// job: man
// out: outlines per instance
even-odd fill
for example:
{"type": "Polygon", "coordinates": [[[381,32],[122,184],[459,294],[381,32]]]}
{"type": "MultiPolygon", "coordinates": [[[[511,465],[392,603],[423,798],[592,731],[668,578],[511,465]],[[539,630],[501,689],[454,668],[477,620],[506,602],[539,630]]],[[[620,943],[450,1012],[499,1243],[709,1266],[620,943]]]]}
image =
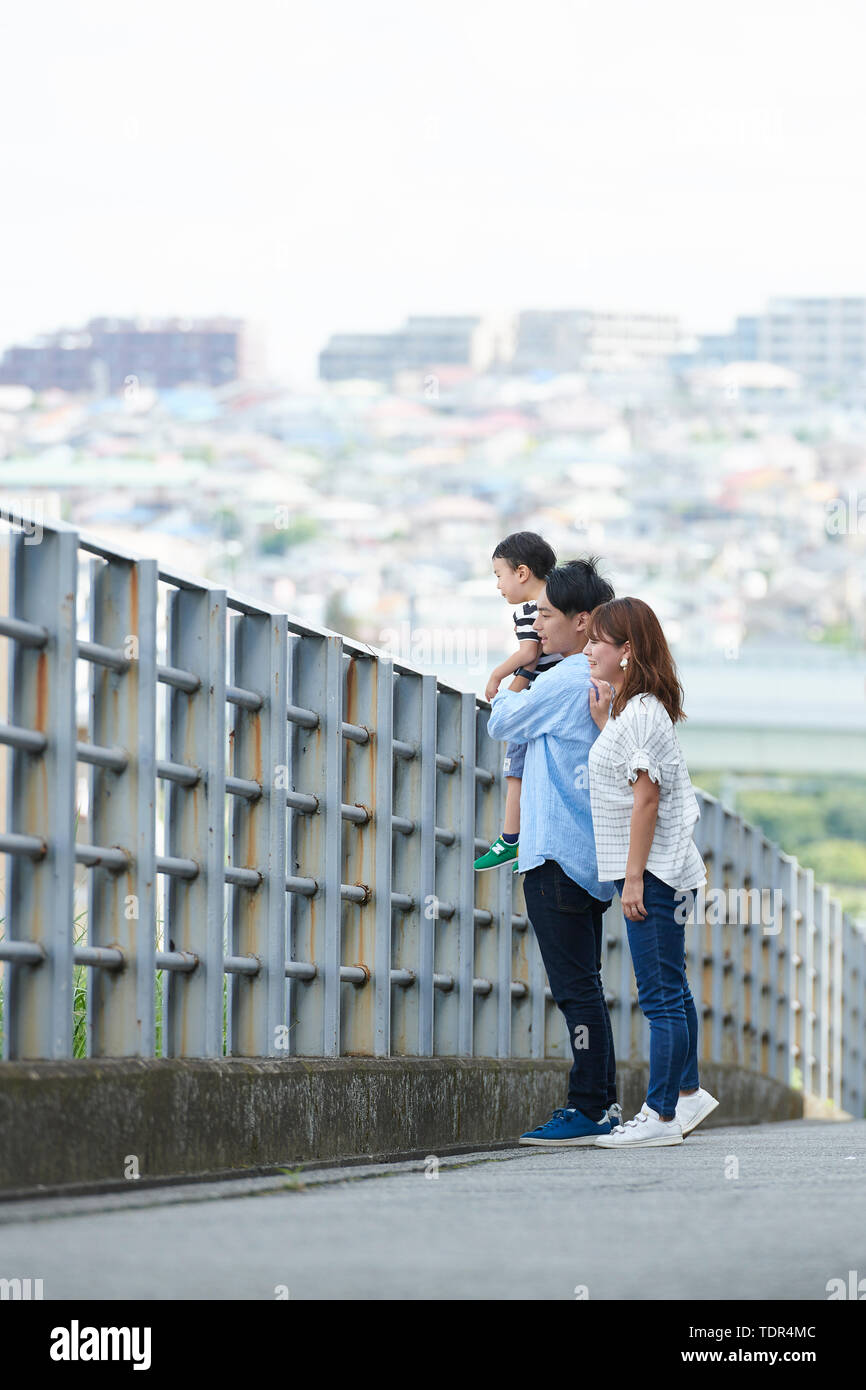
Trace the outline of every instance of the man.
{"type": "Polygon", "coordinates": [[[551,570],[537,599],[537,627],[543,651],[560,652],[564,658],[536,683],[527,675],[518,675],[509,690],[495,694],[488,725],[491,737],[527,743],[520,804],[521,824],[518,869],[522,874],[527,913],[536,935],[554,999],[566,1019],[573,1056],[566,1106],[556,1110],[546,1123],[521,1135],[520,1143],[555,1147],[590,1145],[621,1122],[621,1109],[616,1103],[614,1043],[601,978],[603,913],[613,897],[614,884],[598,880],[587,770],[588,751],[599,732],[589,710],[589,666],[584,653],[588,616],[596,606],[613,598],[612,586],[598,575],[595,559],[570,562],[551,570]]]}

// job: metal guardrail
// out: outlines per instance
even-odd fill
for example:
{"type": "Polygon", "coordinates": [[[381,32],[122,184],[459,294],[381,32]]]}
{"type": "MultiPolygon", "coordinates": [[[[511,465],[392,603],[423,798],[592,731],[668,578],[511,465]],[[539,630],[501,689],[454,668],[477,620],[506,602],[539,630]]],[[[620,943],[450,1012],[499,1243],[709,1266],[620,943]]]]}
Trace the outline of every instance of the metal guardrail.
{"type": "MultiPolygon", "coordinates": [[[[87,1056],[154,1056],[161,1024],[161,1056],[403,1055],[569,1056],[569,1043],[511,872],[473,873],[473,860],[500,829],[504,793],[500,745],[488,736],[486,704],[365,646],[93,538],[61,522],[44,522],[36,545],[9,513],[9,602],[0,630],[9,648],[9,712],[0,739],[9,748],[7,809],[0,847],[11,863],[1,956],[4,990],[4,1059],[71,1057],[74,973],[87,967],[87,1056]],[[75,833],[80,764],[88,768],[86,840],[75,833]],[[72,924],[86,879],[85,930],[77,941],[72,924]],[[78,725],[80,673],[87,676],[86,729],[78,725]]],[[[702,793],[698,839],[715,897],[763,893],[772,910],[741,923],[713,906],[686,930],[689,973],[703,1010],[702,1056],[754,1069],[864,1114],[866,939],[812,874],[712,798],[702,793]]],[[[623,920],[616,900],[605,919],[608,952],[604,972],[618,1056],[647,1057],[649,1028],[637,1006],[623,920]]]]}

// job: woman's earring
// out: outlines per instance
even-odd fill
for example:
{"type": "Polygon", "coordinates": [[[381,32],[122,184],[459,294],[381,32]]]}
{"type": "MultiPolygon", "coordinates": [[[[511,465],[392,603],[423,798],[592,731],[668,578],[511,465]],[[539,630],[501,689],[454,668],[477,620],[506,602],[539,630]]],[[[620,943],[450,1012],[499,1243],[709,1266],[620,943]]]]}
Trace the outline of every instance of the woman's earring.
{"type": "Polygon", "coordinates": [[[621,669],[625,670],[628,665],[628,657],[624,655],[619,664],[621,669]]]}

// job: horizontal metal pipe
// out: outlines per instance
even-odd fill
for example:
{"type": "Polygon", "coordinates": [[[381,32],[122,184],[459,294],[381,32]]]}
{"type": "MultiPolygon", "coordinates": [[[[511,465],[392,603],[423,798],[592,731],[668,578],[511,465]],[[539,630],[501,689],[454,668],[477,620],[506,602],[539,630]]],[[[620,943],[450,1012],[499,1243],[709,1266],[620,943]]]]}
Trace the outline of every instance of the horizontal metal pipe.
{"type": "Polygon", "coordinates": [[[287,707],[287,715],[288,721],[296,725],[310,729],[314,729],[318,727],[319,723],[319,717],[316,712],[290,704],[287,707]]]}
{"type": "Polygon", "coordinates": [[[122,650],[108,647],[94,642],[83,640],[77,640],[77,654],[79,658],[90,662],[122,673],[128,670],[132,663],[130,658],[126,656],[122,650]]]}
{"type": "Polygon", "coordinates": [[[494,920],[493,913],[486,909],[475,908],[473,911],[473,919],[476,924],[487,926],[492,924],[494,920]]]}
{"type": "Polygon", "coordinates": [[[36,859],[42,859],[47,853],[47,843],[39,837],[10,832],[8,833],[0,833],[0,852],[23,855],[36,859]]]}
{"type": "Polygon", "coordinates": [[[526,930],[529,924],[527,916],[520,914],[513,915],[511,920],[513,929],[515,930],[522,931],[526,930]]]}
{"type": "Polygon", "coordinates": [[[450,992],[454,987],[454,981],[453,976],[446,974],[442,974],[434,973],[433,979],[434,988],[438,989],[444,992],[450,992]]]}
{"type": "Polygon", "coordinates": [[[488,979],[482,978],[473,978],[473,993],[485,996],[491,993],[493,988],[492,982],[488,979]]]}
{"type": "Polygon", "coordinates": [[[264,699],[262,695],[256,692],[232,685],[226,685],[226,702],[254,711],[260,710],[264,704],[264,699]]]}
{"type": "Polygon", "coordinates": [[[446,920],[450,920],[455,915],[456,907],[454,903],[447,901],[437,901],[435,916],[446,920]]]}
{"type": "Polygon", "coordinates": [[[41,964],[47,957],[47,953],[39,943],[7,940],[1,940],[0,945],[0,960],[4,960],[17,963],[41,964]]]}
{"type": "Polygon", "coordinates": [[[73,947],[73,957],[76,964],[81,964],[109,969],[119,969],[125,964],[124,954],[120,949],[114,948],[83,946],[73,947]]]}
{"type": "MultiPolygon", "coordinates": [[[[308,981],[317,977],[318,971],[317,965],[307,962],[286,961],[285,966],[285,975],[290,978],[308,981]]],[[[340,980],[361,985],[366,984],[370,976],[369,971],[363,966],[340,966],[340,980]]],[[[410,987],[416,983],[416,974],[409,969],[395,968],[390,970],[390,980],[393,986],[410,987]]]]}
{"type": "Polygon", "coordinates": [[[190,973],[199,966],[199,957],[192,952],[164,951],[156,950],[155,955],[155,961],[157,969],[163,969],[179,973],[190,973]]]}
{"type": "Polygon", "coordinates": [[[258,888],[263,881],[263,876],[261,872],[253,868],[227,865],[224,870],[224,877],[226,882],[239,886],[254,889],[258,888]]]}
{"type": "Polygon", "coordinates": [[[245,779],[227,775],[225,779],[225,790],[227,794],[238,796],[251,801],[256,801],[263,795],[262,785],[255,780],[245,779]]]}
{"type": "Polygon", "coordinates": [[[412,910],[416,904],[415,898],[411,895],[392,891],[390,896],[392,908],[407,911],[412,910]]]}
{"type": "Polygon", "coordinates": [[[392,741],[392,750],[395,756],[405,760],[411,760],[416,757],[418,750],[417,745],[401,740],[396,739],[392,741]]]}
{"type": "Polygon", "coordinates": [[[476,780],[486,786],[491,786],[495,781],[495,775],[487,769],[475,767],[475,776],[476,780]]]}
{"type": "Polygon", "coordinates": [[[192,767],[185,764],[173,762],[168,760],[156,760],[156,776],[189,787],[196,785],[201,780],[201,769],[197,767],[192,767]]]}
{"type": "Polygon", "coordinates": [[[229,956],[224,958],[223,967],[225,974],[237,974],[253,976],[259,974],[262,968],[262,962],[257,956],[249,955],[245,956],[229,956]]]}
{"type": "Polygon", "coordinates": [[[129,756],[125,749],[118,747],[107,747],[76,741],[76,755],[77,761],[115,771],[119,773],[125,770],[129,762],[129,756]]]}
{"type": "Polygon", "coordinates": [[[359,966],[340,966],[340,978],[341,982],[348,982],[357,985],[364,985],[370,980],[370,972],[366,968],[359,966]]]}
{"type": "Polygon", "coordinates": [[[311,980],[317,977],[318,972],[316,964],[304,962],[286,961],[284,971],[286,977],[304,980],[311,980]]]}
{"type": "Polygon", "coordinates": [[[287,876],[285,882],[287,891],[297,893],[303,896],[313,897],[318,890],[318,884],[315,879],[293,876],[287,876]]]}
{"type": "Polygon", "coordinates": [[[415,832],[416,828],[415,821],[405,817],[399,816],[392,816],[392,830],[403,835],[409,835],[415,832]]]}
{"type": "Polygon", "coordinates": [[[367,885],[353,884],[354,885],[341,884],[340,894],[342,901],[348,901],[365,904],[369,899],[369,889],[367,885]]]}
{"type": "Polygon", "coordinates": [[[126,870],[131,864],[131,858],[124,850],[114,846],[109,847],[75,843],[75,861],[89,867],[103,867],[116,871],[126,870]]]}
{"type": "Polygon", "coordinates": [[[457,759],[440,754],[436,754],[436,765],[437,769],[446,773],[454,773],[457,767],[457,759]]]}
{"type": "Polygon", "coordinates": [[[510,987],[511,996],[515,998],[526,997],[529,992],[528,986],[525,982],[512,980],[510,987]]]}
{"type": "Polygon", "coordinates": [[[286,795],[287,806],[304,814],[318,814],[320,807],[319,801],[316,796],[287,790],[286,795]]]}
{"type": "Polygon", "coordinates": [[[392,968],[390,972],[390,978],[392,985],[396,985],[402,987],[408,987],[414,985],[416,981],[416,973],[408,969],[398,968],[392,968]]]}
{"type": "Polygon", "coordinates": [[[42,752],[48,744],[46,734],[20,726],[0,724],[0,743],[35,753],[42,752]]]}
{"type": "Polygon", "coordinates": [[[199,872],[199,866],[194,860],[180,857],[166,856],[156,856],[155,860],[157,872],[185,879],[193,879],[197,877],[199,872]]]}
{"type": "Polygon", "coordinates": [[[174,688],[182,690],[188,693],[195,693],[202,686],[200,677],[186,670],[167,665],[157,664],[157,680],[174,688]]]}
{"type": "Polygon", "coordinates": [[[342,819],[358,825],[367,824],[372,819],[370,811],[367,807],[357,804],[352,805],[343,803],[341,806],[341,813],[342,819]]]}
{"type": "Polygon", "coordinates": [[[43,647],[48,640],[50,634],[46,628],[36,624],[4,615],[0,617],[0,634],[16,641],[24,646],[43,647]]]}
{"type": "Polygon", "coordinates": [[[348,740],[358,744],[367,744],[370,740],[370,732],[366,727],[344,722],[342,724],[342,736],[348,740]]]}
{"type": "Polygon", "coordinates": [[[474,848],[476,853],[484,853],[491,847],[491,842],[481,837],[474,837],[474,848]]]}

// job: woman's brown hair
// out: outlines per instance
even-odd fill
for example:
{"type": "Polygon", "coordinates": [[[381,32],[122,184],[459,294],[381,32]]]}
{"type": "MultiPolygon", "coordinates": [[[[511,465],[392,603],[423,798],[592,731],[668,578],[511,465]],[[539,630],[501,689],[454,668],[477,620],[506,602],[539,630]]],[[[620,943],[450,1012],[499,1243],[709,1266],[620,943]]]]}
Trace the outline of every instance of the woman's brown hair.
{"type": "Polygon", "coordinates": [[[598,606],[592,611],[587,628],[588,640],[605,640],[620,647],[628,641],[631,649],[623,685],[615,697],[611,712],[614,718],[621,714],[629,700],[637,694],[649,693],[656,696],[674,723],[687,718],[683,712],[683,690],[678,677],[674,661],[657,616],[645,602],[637,598],[626,597],[611,600],[598,606]]]}

